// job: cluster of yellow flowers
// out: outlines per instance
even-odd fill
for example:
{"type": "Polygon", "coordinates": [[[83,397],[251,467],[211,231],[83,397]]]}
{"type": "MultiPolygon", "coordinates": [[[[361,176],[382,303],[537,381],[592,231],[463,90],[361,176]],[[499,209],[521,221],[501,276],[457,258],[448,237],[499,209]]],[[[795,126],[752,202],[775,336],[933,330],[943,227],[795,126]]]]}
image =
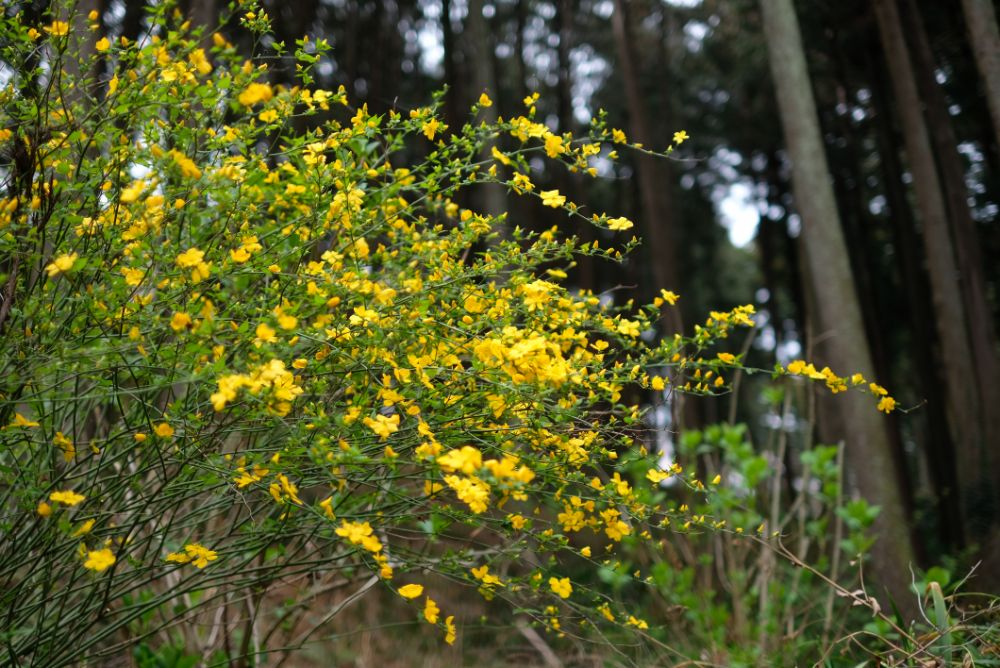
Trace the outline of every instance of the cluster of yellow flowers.
{"type": "MultiPolygon", "coordinates": [[[[236,586],[261,587],[287,564],[363,566],[388,582],[397,573],[440,573],[475,586],[483,596],[548,597],[546,625],[558,633],[573,617],[646,628],[646,623],[602,599],[591,600],[558,569],[565,551],[591,558],[591,547],[572,547],[581,532],[609,555],[628,537],[651,538],[643,523],[657,513],[638,489],[683,474],[677,466],[632,481],[619,464],[649,457],[635,436],[642,419],[641,389],[721,393],[741,360],[730,352],[707,353],[737,327],[753,327],[753,306],[713,313],[693,334],[651,342],[662,307],[677,304],[677,294],[663,289],[650,306],[616,305],[566,284],[576,256],[616,261],[634,242],[610,249],[568,237],[560,228],[499,234],[506,221],[459,205],[457,190],[486,180],[614,233],[635,227],[625,217],[587,216],[559,190],[535,187],[531,157],[560,161],[574,171],[595,175],[594,160],[610,144],[628,144],[623,132],[599,126],[586,138],[554,133],[536,118],[536,94],[525,99],[525,114],[451,135],[433,107],[376,115],[349,105],[345,92],[265,84],[266,66],[241,61],[235,48],[217,33],[206,47],[180,29],[141,43],[98,41],[97,52],[125,63],[107,83],[105,101],[70,124],[60,106],[39,113],[28,103],[0,113],[2,128],[42,123],[56,129],[37,151],[37,178],[26,190],[0,202],[0,251],[34,256],[48,279],[31,282],[18,275],[21,304],[2,326],[31,343],[16,355],[17,380],[0,378],[0,407],[11,417],[0,438],[34,480],[27,512],[81,545],[72,565],[107,579],[108,595],[129,596],[135,583],[116,579],[121,571],[156,582],[156,573],[174,563],[179,595],[196,591],[207,574],[236,586]],[[496,534],[488,550],[476,550],[445,532],[455,522],[496,534]],[[390,162],[396,148],[415,141],[433,144],[426,161],[401,167],[390,162]],[[50,241],[36,246],[28,230],[52,208],[50,241]],[[260,574],[243,571],[265,544],[282,546],[261,556],[260,574]],[[63,519],[86,510],[92,516],[75,524],[63,519]],[[518,560],[529,544],[539,563],[518,560]],[[470,159],[491,145],[486,165],[470,159]],[[294,562],[310,552],[322,559],[294,562]]],[[[420,616],[455,642],[455,616],[443,616],[428,579],[397,589],[405,600],[425,599],[420,616]]],[[[64,582],[75,576],[53,550],[32,549],[49,567],[36,569],[64,582]]],[[[837,393],[849,381],[796,361],[787,373],[822,379],[837,393]]],[[[266,15],[247,5],[241,18],[251,27],[266,25],[266,15]]],[[[872,383],[881,411],[892,411],[895,401],[872,383]]],[[[45,30],[51,39],[64,37],[69,25],[56,21],[45,30]]],[[[27,141],[31,134],[4,130],[0,141],[27,141]]],[[[26,50],[45,37],[23,29],[26,50]]],[[[302,50],[302,77],[315,56],[302,50]]],[[[81,612],[107,624],[101,608],[81,612]]]]}

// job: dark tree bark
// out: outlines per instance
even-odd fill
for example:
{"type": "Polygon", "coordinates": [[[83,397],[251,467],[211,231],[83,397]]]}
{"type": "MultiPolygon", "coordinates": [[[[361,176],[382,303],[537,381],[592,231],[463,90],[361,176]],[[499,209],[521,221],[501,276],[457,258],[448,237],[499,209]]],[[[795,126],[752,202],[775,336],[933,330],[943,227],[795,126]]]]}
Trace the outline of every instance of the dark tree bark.
{"type": "Polygon", "coordinates": [[[973,51],[978,68],[983,81],[987,104],[992,121],[997,150],[1000,151],[1000,33],[992,0],[962,0],[962,5],[973,51]]]}
{"type": "Polygon", "coordinates": [[[913,178],[914,195],[920,218],[936,316],[936,326],[942,348],[949,419],[956,450],[958,475],[967,535],[970,518],[979,516],[982,511],[977,500],[984,485],[989,485],[994,474],[988,465],[992,457],[982,429],[982,412],[987,409],[978,390],[977,362],[971,353],[972,340],[960,280],[961,276],[930,140],[895,0],[876,0],[874,8],[903,132],[908,162],[913,178]]]}
{"type": "MultiPolygon", "coordinates": [[[[965,183],[963,161],[957,149],[959,142],[955,134],[946,99],[934,76],[936,67],[926,31],[917,6],[913,0],[905,0],[901,14],[911,47],[918,89],[925,104],[926,116],[940,176],[961,279],[961,285],[975,365],[977,387],[980,397],[983,444],[1000,444],[1000,411],[989,409],[1000,405],[1000,361],[997,354],[997,340],[994,325],[994,312],[989,303],[979,236],[968,202],[970,194],[965,183]]],[[[1000,520],[1000,462],[995,448],[986,447],[985,470],[977,488],[968,491],[978,497],[974,504],[980,510],[973,520],[977,525],[977,533],[981,535],[986,531],[995,531],[1000,520]],[[987,472],[993,472],[992,481],[987,472]]]]}
{"type": "Polygon", "coordinates": [[[898,141],[888,112],[888,84],[882,65],[875,60],[881,54],[868,54],[866,63],[874,75],[872,88],[877,147],[893,233],[893,242],[906,298],[911,348],[909,356],[914,366],[918,385],[917,394],[926,401],[921,413],[927,424],[926,433],[920,434],[938,510],[937,524],[939,539],[945,548],[958,549],[964,545],[958,486],[955,470],[954,449],[948,425],[938,344],[934,328],[927,325],[937,321],[929,295],[930,288],[921,250],[922,242],[900,176],[904,171],[899,155],[898,141]]]}
{"type": "MultiPolygon", "coordinates": [[[[809,274],[831,364],[836,368],[856,370],[870,377],[874,369],[828,171],[798,23],[791,0],[761,0],[761,6],[778,106],[792,163],[792,177],[797,206],[802,219],[801,243],[808,263],[809,274]]],[[[872,550],[873,577],[885,587],[906,616],[913,614],[908,570],[914,559],[903,501],[895,476],[891,447],[883,417],[875,410],[870,398],[851,392],[838,403],[851,475],[863,497],[882,508],[874,529],[879,538],[872,550]]]]}
{"type": "MultiPolygon", "coordinates": [[[[674,290],[682,289],[677,259],[677,223],[670,179],[662,161],[644,154],[636,153],[636,169],[643,206],[644,228],[648,243],[654,281],[654,293],[663,288],[674,290]]],[[[619,67],[622,75],[628,107],[630,140],[653,148],[654,137],[645,100],[640,88],[634,39],[629,20],[627,0],[615,0],[612,21],[619,67]]],[[[679,309],[666,309],[664,313],[666,334],[681,332],[683,328],[679,309]]]]}

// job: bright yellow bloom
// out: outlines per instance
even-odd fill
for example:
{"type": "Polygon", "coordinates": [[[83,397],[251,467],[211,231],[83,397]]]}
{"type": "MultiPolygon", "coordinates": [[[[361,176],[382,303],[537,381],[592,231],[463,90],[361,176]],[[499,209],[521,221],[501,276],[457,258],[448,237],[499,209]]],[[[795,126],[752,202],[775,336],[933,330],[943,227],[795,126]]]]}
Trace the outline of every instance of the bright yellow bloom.
{"type": "Polygon", "coordinates": [[[192,319],[187,313],[181,312],[175,312],[171,320],[170,325],[175,332],[179,332],[184,330],[192,324],[192,319]]]}
{"type": "Polygon", "coordinates": [[[435,118],[433,117],[423,123],[421,130],[429,140],[433,140],[435,135],[441,126],[440,122],[435,118]]]}
{"type": "Polygon", "coordinates": [[[445,640],[449,645],[453,645],[456,638],[456,628],[454,622],[454,616],[448,616],[445,620],[446,629],[445,640]]]}
{"type": "Polygon", "coordinates": [[[53,21],[50,25],[45,27],[44,30],[54,37],[59,37],[67,35],[69,31],[69,26],[68,22],[62,21],[53,21]]]}
{"type": "Polygon", "coordinates": [[[84,567],[95,572],[103,572],[117,562],[116,558],[110,549],[105,548],[94,551],[88,551],[86,559],[84,563],[84,567]]]}
{"type": "Polygon", "coordinates": [[[885,396],[880,399],[877,407],[879,411],[881,411],[887,414],[892,412],[896,408],[897,404],[894,398],[889,396],[885,396]]]}
{"type": "Polygon", "coordinates": [[[64,254],[57,257],[49,264],[45,268],[50,279],[56,276],[69,271],[79,257],[77,253],[64,254]]]}
{"type": "Polygon", "coordinates": [[[561,578],[551,577],[549,580],[549,585],[552,591],[564,599],[570,598],[573,589],[569,578],[561,578]]]}
{"type": "Polygon", "coordinates": [[[169,553],[166,558],[167,562],[182,564],[191,563],[199,569],[205,568],[209,562],[218,559],[217,553],[197,543],[186,544],[183,552],[173,553],[169,553]]]}
{"type": "Polygon", "coordinates": [[[165,422],[162,422],[155,427],[154,431],[156,435],[162,438],[169,438],[173,436],[175,432],[171,425],[165,422]]]}
{"type": "Polygon", "coordinates": [[[489,96],[484,92],[479,96],[478,104],[483,107],[491,107],[493,103],[489,96]]]}
{"type": "Polygon", "coordinates": [[[31,420],[19,413],[15,413],[14,419],[10,426],[14,427],[31,428],[40,426],[40,424],[36,421],[31,420]]]}
{"type": "Polygon", "coordinates": [[[45,518],[50,517],[53,511],[52,506],[44,501],[40,501],[36,509],[36,511],[41,517],[45,518]]]}
{"type": "Polygon", "coordinates": [[[567,148],[561,136],[553,134],[551,134],[546,137],[544,144],[544,149],[549,158],[555,158],[567,151],[567,148]]]}
{"type": "Polygon", "coordinates": [[[690,136],[684,130],[673,133],[673,143],[678,144],[678,145],[682,143],[687,140],[690,136]]]}
{"type": "Polygon", "coordinates": [[[277,342],[276,331],[265,323],[261,323],[257,327],[255,331],[256,336],[255,345],[259,346],[264,343],[272,343],[277,342]]]}
{"type": "Polygon", "coordinates": [[[97,41],[95,45],[95,50],[102,53],[110,50],[110,41],[105,37],[97,41]]]}
{"type": "Polygon", "coordinates": [[[375,553],[379,553],[383,548],[382,544],[373,534],[373,530],[371,526],[368,522],[351,522],[343,519],[340,527],[335,530],[336,534],[347,539],[351,544],[359,545],[370,552],[375,553]]]}
{"type": "Polygon", "coordinates": [[[270,85],[255,82],[248,85],[246,89],[239,94],[238,99],[239,103],[245,106],[252,106],[260,102],[266,102],[273,98],[273,90],[270,85]]]}
{"type": "Polygon", "coordinates": [[[411,599],[418,597],[423,594],[424,586],[417,584],[408,584],[399,588],[398,594],[404,598],[411,599]]]}
{"type": "Polygon", "coordinates": [[[632,228],[635,225],[632,221],[624,217],[619,217],[610,219],[607,221],[609,229],[615,231],[624,231],[632,228]]]}
{"type": "Polygon", "coordinates": [[[564,205],[566,201],[566,197],[560,194],[558,190],[550,190],[548,191],[541,191],[540,195],[543,205],[554,208],[558,208],[564,205]]]}
{"type": "Polygon", "coordinates": [[[425,607],[423,613],[425,619],[432,624],[436,624],[439,618],[440,610],[436,603],[428,597],[426,600],[425,607]]]}
{"type": "Polygon", "coordinates": [[[70,490],[66,490],[62,491],[56,491],[51,493],[49,499],[54,502],[69,506],[75,506],[84,501],[86,497],[70,490]]]}

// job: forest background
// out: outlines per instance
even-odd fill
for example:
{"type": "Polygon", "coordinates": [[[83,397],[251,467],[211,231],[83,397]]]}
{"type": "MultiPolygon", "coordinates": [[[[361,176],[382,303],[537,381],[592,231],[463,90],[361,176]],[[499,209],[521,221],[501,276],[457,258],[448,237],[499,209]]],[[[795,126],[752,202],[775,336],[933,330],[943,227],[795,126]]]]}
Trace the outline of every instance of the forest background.
{"type": "MultiPolygon", "coordinates": [[[[636,221],[642,245],[620,265],[583,256],[568,273],[567,286],[609,296],[620,292],[649,303],[663,287],[682,295],[678,309],[661,323],[660,336],[688,330],[707,313],[756,304],[758,329],[737,348],[748,366],[768,369],[803,358],[842,373],[859,371],[892,390],[898,409],[883,415],[813,385],[777,396],[766,374],[751,377],[726,396],[683,400],[671,393],[651,395],[647,441],[668,461],[703,442],[724,440],[718,425],[746,424],[748,443],[764,444],[783,432],[788,444],[768,460],[792,516],[806,512],[802,456],[824,443],[843,468],[843,500],[861,497],[878,508],[858,511],[876,539],[869,544],[871,576],[899,609],[909,610],[911,586],[932,568],[944,587],[972,572],[965,589],[1000,591],[1000,361],[998,355],[1000,256],[1000,44],[994,4],[986,0],[855,0],[793,3],[776,0],[428,0],[263,2],[274,36],[259,42],[235,23],[218,24],[222,8],[212,0],[189,0],[178,7],[195,25],[220,34],[248,57],[268,53],[267,83],[275,87],[295,85],[295,59],[269,53],[270,40],[325,39],[334,47],[314,65],[316,86],[346,92],[353,105],[375,114],[416,110],[443,88],[443,123],[457,130],[484,91],[495,103],[481,111],[488,122],[516,116],[535,92],[538,118],[556,133],[581,133],[597,114],[654,152],[675,145],[667,159],[623,149],[617,161],[596,159],[599,181],[554,165],[532,165],[539,190],[557,189],[588,211],[612,211],[636,221]]],[[[463,205],[494,215],[507,211],[509,225],[540,232],[557,223],[588,242],[603,241],[605,233],[499,188],[482,187],[464,195],[463,205]]],[[[145,30],[146,3],[84,0],[76,4],[79,17],[95,12],[101,35],[138,41],[145,30]]],[[[367,630],[361,643],[343,641],[344,660],[374,661],[392,651],[393,637],[367,630]]],[[[550,663],[564,661],[529,627],[520,628],[521,651],[550,663]]],[[[725,624],[729,603],[689,624],[725,624]]],[[[669,601],[659,614],[684,617],[691,602],[669,601]]],[[[381,608],[369,605],[358,624],[375,629],[381,608]]],[[[19,11],[44,15],[45,2],[21,3],[19,11]]],[[[619,573],[612,569],[600,576],[613,585],[619,573]]],[[[709,574],[700,587],[721,587],[709,574]]]]}

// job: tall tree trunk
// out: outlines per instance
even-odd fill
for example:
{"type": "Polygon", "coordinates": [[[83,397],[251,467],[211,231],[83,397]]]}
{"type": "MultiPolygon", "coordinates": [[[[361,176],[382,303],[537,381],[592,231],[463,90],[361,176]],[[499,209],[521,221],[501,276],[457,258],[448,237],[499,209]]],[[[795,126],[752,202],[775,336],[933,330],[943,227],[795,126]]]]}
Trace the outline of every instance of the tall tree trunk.
{"type": "Polygon", "coordinates": [[[981,75],[995,135],[997,150],[1000,151],[1000,33],[992,0],[962,0],[962,5],[977,66],[981,75]]]}
{"type": "Polygon", "coordinates": [[[956,551],[964,545],[958,483],[955,470],[954,447],[949,429],[938,345],[934,331],[928,324],[937,320],[929,297],[930,289],[920,249],[922,244],[900,176],[904,172],[898,152],[898,143],[888,110],[888,83],[881,63],[876,62],[876,54],[870,53],[865,57],[869,70],[875,74],[872,87],[877,147],[893,231],[893,242],[905,291],[911,340],[910,355],[913,361],[918,384],[918,394],[927,403],[922,412],[927,424],[926,433],[921,434],[932,487],[937,501],[939,538],[945,547],[956,551]]]}
{"type": "MultiPolygon", "coordinates": [[[[802,222],[801,240],[807,259],[820,320],[828,336],[825,343],[833,365],[842,370],[856,370],[870,377],[874,370],[830,180],[798,24],[791,0],[761,0],[762,14],[780,115],[792,163],[792,181],[802,222]]],[[[868,397],[851,392],[839,402],[848,459],[859,491],[867,500],[882,507],[874,529],[879,538],[871,551],[874,576],[906,614],[912,613],[909,568],[913,561],[913,548],[899,487],[895,482],[895,468],[885,422],[868,397]]]]}
{"type": "Polygon", "coordinates": [[[957,455],[957,468],[967,535],[974,536],[968,521],[982,512],[977,501],[983,493],[983,486],[989,487],[993,473],[988,466],[991,458],[982,428],[983,405],[978,391],[976,363],[972,355],[968,321],[959,279],[960,274],[927,128],[895,0],[875,0],[874,9],[902,125],[909,166],[913,176],[914,194],[920,216],[936,316],[936,324],[941,344],[946,377],[946,393],[951,427],[957,455]]]}
{"type": "MultiPolygon", "coordinates": [[[[670,180],[661,161],[645,154],[636,153],[636,167],[643,208],[645,236],[648,240],[654,280],[653,293],[661,289],[682,290],[677,260],[676,213],[674,209],[670,180]]],[[[616,50],[628,105],[630,139],[652,149],[654,140],[645,100],[641,94],[632,34],[627,10],[628,0],[615,0],[612,19],[616,50]]],[[[679,310],[667,308],[664,312],[666,334],[681,332],[683,328],[679,310]]]]}
{"type": "MultiPolygon", "coordinates": [[[[476,101],[483,91],[495,98],[499,98],[495,76],[494,61],[494,40],[483,13],[484,0],[469,0],[468,13],[464,34],[467,51],[470,55],[474,87],[471,93],[469,102],[476,101]]],[[[504,187],[498,184],[483,184],[478,187],[480,196],[479,200],[482,212],[494,216],[499,216],[506,211],[506,196],[504,187]]],[[[499,119],[496,102],[492,106],[481,108],[481,117],[487,124],[494,124],[499,119]]],[[[489,160],[490,150],[495,141],[484,143],[482,159],[489,160]]]]}
{"type": "MultiPolygon", "coordinates": [[[[989,303],[979,236],[968,202],[969,193],[965,183],[963,161],[957,149],[958,145],[945,97],[934,76],[935,64],[928,37],[916,3],[912,0],[905,0],[902,15],[914,58],[917,86],[926,105],[927,122],[933,127],[930,135],[940,171],[945,200],[954,241],[975,366],[977,388],[980,395],[982,439],[984,444],[1000,444],[1000,411],[989,409],[1000,405],[1000,362],[994,325],[994,312],[989,303]]],[[[985,476],[976,493],[983,496],[975,504],[984,511],[978,523],[991,525],[995,532],[1000,517],[1000,463],[996,449],[986,446],[986,471],[994,474],[991,485],[985,476]]]]}
{"type": "Polygon", "coordinates": [[[441,0],[441,19],[443,55],[444,82],[448,89],[444,104],[445,118],[446,123],[453,129],[457,129],[461,123],[461,116],[459,110],[459,100],[463,98],[460,84],[456,69],[456,60],[455,37],[451,17],[451,0],[441,0]]]}

